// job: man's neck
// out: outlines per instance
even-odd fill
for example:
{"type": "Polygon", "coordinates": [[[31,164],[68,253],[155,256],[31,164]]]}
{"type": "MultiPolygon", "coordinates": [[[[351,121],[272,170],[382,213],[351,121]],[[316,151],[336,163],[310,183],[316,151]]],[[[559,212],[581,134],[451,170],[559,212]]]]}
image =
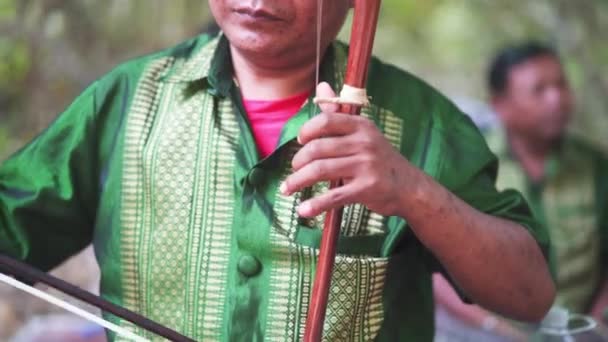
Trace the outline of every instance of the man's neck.
{"type": "Polygon", "coordinates": [[[312,60],[305,60],[300,63],[284,63],[281,65],[277,63],[273,64],[266,61],[258,61],[254,58],[250,58],[231,46],[231,53],[235,75],[243,97],[247,99],[264,100],[273,100],[286,98],[294,95],[303,93],[314,89],[316,63],[313,56],[312,60]]]}
{"type": "Polygon", "coordinates": [[[508,138],[509,145],[514,156],[518,160],[527,176],[531,181],[536,183],[542,181],[545,175],[545,164],[547,159],[555,146],[556,143],[534,140],[521,135],[509,133],[508,138]]]}

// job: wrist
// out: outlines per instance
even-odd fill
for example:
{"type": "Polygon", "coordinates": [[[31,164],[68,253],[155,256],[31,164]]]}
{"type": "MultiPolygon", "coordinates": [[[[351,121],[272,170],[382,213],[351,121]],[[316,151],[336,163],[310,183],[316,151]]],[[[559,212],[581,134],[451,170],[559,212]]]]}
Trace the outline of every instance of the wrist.
{"type": "Polygon", "coordinates": [[[429,183],[430,177],[424,173],[424,172],[413,167],[416,172],[408,172],[406,178],[402,182],[398,192],[399,196],[398,200],[400,205],[398,215],[399,216],[405,219],[410,219],[412,214],[420,213],[422,210],[427,211],[429,201],[428,200],[431,188],[429,183]]]}

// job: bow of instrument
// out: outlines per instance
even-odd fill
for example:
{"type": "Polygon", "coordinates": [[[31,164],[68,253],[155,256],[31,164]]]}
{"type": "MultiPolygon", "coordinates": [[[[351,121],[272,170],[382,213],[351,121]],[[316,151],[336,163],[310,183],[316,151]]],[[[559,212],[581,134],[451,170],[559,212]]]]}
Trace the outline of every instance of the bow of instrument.
{"type": "Polygon", "coordinates": [[[130,322],[148,331],[172,341],[181,342],[194,342],[194,340],[139,314],[126,309],[80,288],[32,267],[9,256],[0,254],[0,282],[19,289],[99,325],[131,341],[149,341],[128,330],[116,325],[53,296],[8,276],[4,274],[12,275],[30,283],[41,283],[99,309],[130,322]]]}

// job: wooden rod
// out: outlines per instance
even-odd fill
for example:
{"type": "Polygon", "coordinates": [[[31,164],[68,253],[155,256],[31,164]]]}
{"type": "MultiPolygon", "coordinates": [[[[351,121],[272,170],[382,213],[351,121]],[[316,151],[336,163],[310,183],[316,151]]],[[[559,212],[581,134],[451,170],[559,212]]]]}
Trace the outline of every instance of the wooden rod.
{"type": "MultiPolygon", "coordinates": [[[[322,338],[333,268],[335,261],[337,244],[339,237],[342,218],[342,207],[328,212],[325,219],[316,272],[306,324],[304,342],[319,342],[322,338]]],[[[354,15],[348,60],[344,84],[357,88],[365,88],[367,80],[368,68],[371,58],[374,38],[379,14],[380,0],[354,0],[354,15]]],[[[361,108],[357,106],[343,105],[340,109],[341,113],[358,115],[361,108]]],[[[330,182],[330,190],[340,186],[341,182],[330,182]]]]}

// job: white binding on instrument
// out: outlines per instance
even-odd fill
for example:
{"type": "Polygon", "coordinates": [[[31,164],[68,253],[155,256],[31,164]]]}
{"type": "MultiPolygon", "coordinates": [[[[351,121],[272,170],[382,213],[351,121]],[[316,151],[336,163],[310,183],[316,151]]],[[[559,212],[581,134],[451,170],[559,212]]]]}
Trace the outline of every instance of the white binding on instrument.
{"type": "Polygon", "coordinates": [[[326,103],[343,105],[342,104],[358,106],[363,107],[369,106],[370,102],[365,88],[358,88],[350,86],[345,84],[338,97],[326,98],[320,97],[322,98],[316,97],[314,99],[314,104],[322,104],[326,103]]]}

